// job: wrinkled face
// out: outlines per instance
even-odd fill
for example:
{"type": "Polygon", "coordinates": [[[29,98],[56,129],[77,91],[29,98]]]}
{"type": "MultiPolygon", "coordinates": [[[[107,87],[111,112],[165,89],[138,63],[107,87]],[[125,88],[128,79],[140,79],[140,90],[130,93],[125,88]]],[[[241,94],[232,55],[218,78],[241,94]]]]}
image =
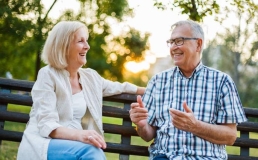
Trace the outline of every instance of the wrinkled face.
{"type": "MultiPolygon", "coordinates": [[[[170,48],[170,54],[173,60],[174,60],[174,64],[184,71],[189,71],[194,70],[200,61],[200,55],[202,39],[195,40],[191,39],[193,40],[184,40],[184,41],[183,45],[177,46],[174,42],[170,48]]],[[[180,37],[191,38],[199,38],[197,37],[193,37],[192,34],[191,28],[187,25],[180,25],[182,26],[177,26],[173,31],[171,35],[171,39],[175,39],[180,37]]]]}
{"type": "Polygon", "coordinates": [[[74,34],[74,36],[70,43],[69,52],[69,54],[67,58],[68,66],[66,67],[79,68],[86,64],[86,55],[90,47],[88,43],[88,33],[86,29],[82,27],[83,28],[78,29],[74,34]]]}

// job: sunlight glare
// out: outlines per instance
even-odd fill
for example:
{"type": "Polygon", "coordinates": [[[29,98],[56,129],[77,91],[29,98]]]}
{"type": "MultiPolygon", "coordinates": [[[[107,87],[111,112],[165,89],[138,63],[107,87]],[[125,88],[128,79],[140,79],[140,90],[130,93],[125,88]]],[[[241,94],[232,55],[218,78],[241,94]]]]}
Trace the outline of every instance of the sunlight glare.
{"type": "Polygon", "coordinates": [[[144,61],[140,62],[130,61],[131,62],[126,62],[125,65],[126,70],[131,71],[129,72],[137,73],[142,71],[147,70],[150,68],[150,64],[148,62],[144,61]]]}

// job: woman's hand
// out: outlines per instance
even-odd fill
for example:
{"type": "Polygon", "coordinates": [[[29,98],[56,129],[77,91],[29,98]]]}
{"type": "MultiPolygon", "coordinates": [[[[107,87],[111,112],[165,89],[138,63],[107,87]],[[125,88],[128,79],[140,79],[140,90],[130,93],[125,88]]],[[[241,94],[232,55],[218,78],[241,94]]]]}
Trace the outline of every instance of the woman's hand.
{"type": "Polygon", "coordinates": [[[94,130],[82,130],[74,129],[63,127],[59,127],[52,131],[49,136],[52,138],[64,139],[78,141],[85,143],[86,143],[90,144],[99,148],[101,148],[105,149],[106,147],[106,143],[103,137],[99,133],[94,130]]]}
{"type": "Polygon", "coordinates": [[[103,137],[94,130],[78,130],[78,135],[77,133],[78,138],[78,142],[79,141],[86,143],[91,144],[99,148],[101,148],[105,149],[106,147],[106,143],[103,137]]]}

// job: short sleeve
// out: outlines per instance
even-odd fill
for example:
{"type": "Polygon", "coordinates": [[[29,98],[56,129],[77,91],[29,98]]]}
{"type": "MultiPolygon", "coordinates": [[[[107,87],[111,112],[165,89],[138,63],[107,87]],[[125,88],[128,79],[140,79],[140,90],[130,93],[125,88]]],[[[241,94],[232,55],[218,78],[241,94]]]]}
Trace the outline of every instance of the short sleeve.
{"type": "Polygon", "coordinates": [[[236,87],[232,79],[228,76],[226,76],[225,80],[222,85],[219,97],[220,98],[219,103],[218,114],[217,123],[238,123],[236,124],[243,122],[247,120],[245,115],[241,101],[236,87]]]}

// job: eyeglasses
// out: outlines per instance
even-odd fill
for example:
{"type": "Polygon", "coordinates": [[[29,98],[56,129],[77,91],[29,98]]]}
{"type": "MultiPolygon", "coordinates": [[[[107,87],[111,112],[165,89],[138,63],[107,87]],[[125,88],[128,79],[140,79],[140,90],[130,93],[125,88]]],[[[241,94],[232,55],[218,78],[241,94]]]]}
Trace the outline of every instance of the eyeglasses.
{"type": "Polygon", "coordinates": [[[185,40],[197,40],[200,38],[193,38],[179,37],[180,38],[170,39],[166,41],[168,46],[169,47],[171,47],[174,43],[176,46],[180,46],[183,45],[185,40]]]}

